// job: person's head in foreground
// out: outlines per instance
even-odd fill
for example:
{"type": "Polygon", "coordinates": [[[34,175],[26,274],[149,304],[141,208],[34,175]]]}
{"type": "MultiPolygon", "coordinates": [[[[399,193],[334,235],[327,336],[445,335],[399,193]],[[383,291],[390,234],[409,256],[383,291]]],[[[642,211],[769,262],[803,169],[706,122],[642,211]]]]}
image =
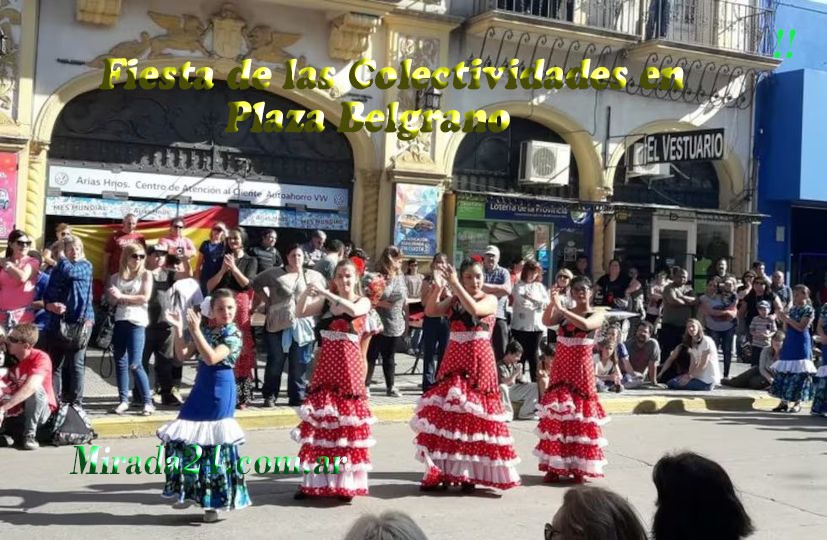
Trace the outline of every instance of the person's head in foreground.
{"type": "Polygon", "coordinates": [[[647,540],[646,532],[634,509],[624,498],[613,492],[603,488],[592,486],[580,486],[568,490],[564,496],[563,504],[554,516],[552,523],[547,523],[545,527],[545,540],[647,540]]]}
{"type": "Polygon", "coordinates": [[[427,540],[427,537],[420,527],[407,515],[401,512],[389,511],[379,515],[364,515],[355,522],[343,540],[427,540]]]}
{"type": "Polygon", "coordinates": [[[654,467],[653,479],[657,492],[657,509],[654,516],[652,532],[654,540],[736,540],[750,536],[754,531],[753,523],[735,491],[734,485],[725,470],[716,462],[691,452],[663,456],[654,467]]]}

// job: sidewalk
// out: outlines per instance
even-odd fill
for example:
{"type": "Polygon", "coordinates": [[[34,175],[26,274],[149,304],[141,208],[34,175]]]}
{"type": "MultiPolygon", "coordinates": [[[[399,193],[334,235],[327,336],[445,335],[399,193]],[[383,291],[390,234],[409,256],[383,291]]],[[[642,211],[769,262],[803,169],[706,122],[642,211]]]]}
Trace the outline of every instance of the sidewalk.
{"type": "MultiPolygon", "coordinates": [[[[607,414],[643,414],[715,411],[743,411],[772,408],[778,403],[765,392],[720,388],[710,392],[685,392],[654,389],[628,390],[620,394],[604,393],[599,396],[607,414]]],[[[157,412],[151,417],[140,417],[135,410],[120,417],[106,412],[117,404],[117,387],[112,360],[100,351],[90,349],[87,357],[84,406],[92,418],[95,431],[102,437],[132,437],[153,435],[158,427],[176,416],[177,408],[157,405],[157,412]]],[[[409,374],[414,364],[414,357],[398,353],[396,385],[403,395],[399,397],[386,397],[381,369],[377,369],[374,378],[379,384],[372,385],[371,408],[378,420],[384,422],[407,422],[412,416],[416,401],[421,394],[421,361],[414,376],[409,374]]],[[[298,425],[297,408],[286,406],[286,372],[283,376],[281,395],[276,408],[251,407],[244,411],[238,411],[236,417],[245,429],[288,428],[298,425]]],[[[187,396],[194,381],[195,363],[184,365],[182,395],[187,396]]],[[[730,376],[735,376],[748,368],[745,364],[733,363],[730,376]]],[[[266,355],[258,354],[259,377],[263,377],[266,355]]],[[[261,405],[260,392],[255,392],[256,404],[261,405]]]]}

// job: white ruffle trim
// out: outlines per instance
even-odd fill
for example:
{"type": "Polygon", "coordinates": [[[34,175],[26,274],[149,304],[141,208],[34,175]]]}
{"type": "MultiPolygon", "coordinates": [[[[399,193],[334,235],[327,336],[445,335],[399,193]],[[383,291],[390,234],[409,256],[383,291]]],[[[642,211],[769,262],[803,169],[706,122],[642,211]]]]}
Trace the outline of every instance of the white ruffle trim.
{"type": "Polygon", "coordinates": [[[218,421],[197,421],[177,419],[162,426],[156,432],[157,436],[164,442],[180,441],[190,444],[197,444],[203,446],[215,446],[221,444],[242,444],[245,439],[243,430],[234,418],[226,418],[218,421]]]}
{"type": "Polygon", "coordinates": [[[465,343],[477,340],[486,341],[490,339],[488,332],[484,331],[479,331],[475,332],[451,332],[449,335],[449,341],[453,341],[459,343],[465,343]]]}
{"type": "MultiPolygon", "coordinates": [[[[339,469],[341,474],[345,471],[352,472],[368,472],[373,470],[373,467],[371,463],[362,463],[354,464],[347,463],[343,464],[340,464],[339,469]]],[[[306,470],[313,472],[318,463],[303,462],[299,464],[302,471],[306,470]]],[[[332,459],[328,468],[330,471],[335,466],[332,459]]],[[[322,473],[316,476],[324,476],[322,473]]]]}
{"type": "Polygon", "coordinates": [[[607,460],[591,460],[575,457],[565,457],[554,455],[549,455],[535,448],[533,454],[539,458],[540,462],[556,469],[568,470],[571,469],[578,469],[588,473],[602,475],[603,469],[607,464],[607,460]]]}
{"type": "Polygon", "coordinates": [[[497,415],[490,415],[486,413],[481,405],[468,401],[460,388],[455,386],[450,388],[446,396],[434,395],[426,397],[421,397],[418,401],[416,409],[414,413],[416,415],[428,406],[433,405],[446,412],[454,412],[471,414],[485,420],[497,422],[505,422],[513,416],[507,412],[497,415]],[[450,403],[455,400],[460,403],[450,403]]]}
{"type": "Polygon", "coordinates": [[[595,340],[591,338],[576,338],[564,336],[558,336],[557,342],[563,344],[567,346],[594,346],[595,340]]]}
{"type": "Polygon", "coordinates": [[[822,364],[818,369],[815,376],[817,378],[827,378],[827,364],[822,364]]]}
{"type": "Polygon", "coordinates": [[[368,470],[356,470],[334,474],[319,474],[311,473],[303,476],[302,483],[302,487],[315,489],[328,488],[339,489],[351,491],[362,490],[368,490],[368,485],[368,470]]]}
{"type": "Polygon", "coordinates": [[[514,467],[522,461],[518,457],[512,460],[492,459],[486,456],[460,454],[458,453],[450,454],[443,452],[432,452],[422,445],[415,445],[416,457],[419,461],[425,461],[429,460],[437,461],[442,460],[469,463],[476,463],[488,466],[505,467],[514,467]]]}
{"type": "Polygon", "coordinates": [[[359,336],[352,334],[344,332],[332,331],[326,330],[320,332],[321,336],[327,340],[332,341],[350,341],[354,343],[358,344],[360,340],[359,336]]]}
{"type": "Polygon", "coordinates": [[[575,413],[576,408],[572,400],[564,403],[554,402],[547,405],[538,405],[537,410],[541,420],[544,418],[550,418],[562,421],[577,421],[595,424],[601,426],[607,424],[611,419],[607,416],[603,418],[593,417],[586,417],[581,413],[575,413]]]}
{"type": "Polygon", "coordinates": [[[816,369],[814,363],[809,359],[802,359],[800,360],[776,360],[769,368],[777,373],[816,373],[816,369]]]}
{"type": "Polygon", "coordinates": [[[435,467],[447,475],[457,477],[468,477],[479,482],[485,482],[502,485],[516,484],[520,482],[520,477],[515,467],[508,465],[494,465],[477,462],[470,462],[466,460],[456,460],[452,458],[445,459],[443,458],[427,457],[419,460],[425,462],[429,468],[435,467]]]}
{"type": "Polygon", "coordinates": [[[456,431],[450,431],[438,428],[432,424],[427,419],[415,417],[410,422],[411,428],[417,433],[426,433],[455,441],[468,442],[484,442],[490,444],[505,446],[514,444],[514,437],[506,437],[492,436],[485,433],[477,433],[469,434],[456,431]]]}
{"type": "Polygon", "coordinates": [[[350,427],[366,425],[371,425],[376,422],[376,418],[372,416],[365,418],[361,418],[357,416],[341,416],[338,410],[334,407],[328,406],[318,410],[314,409],[310,404],[305,403],[299,410],[299,415],[301,419],[316,428],[323,429],[336,429],[347,426],[350,427]],[[335,422],[325,422],[320,419],[326,417],[335,417],[339,419],[335,422]]]}
{"type": "Polygon", "coordinates": [[[607,439],[601,437],[595,440],[584,436],[567,437],[558,433],[552,434],[541,431],[539,428],[535,428],[534,433],[542,440],[555,441],[559,441],[563,443],[571,443],[595,446],[602,448],[608,445],[607,439]]]}
{"type": "Polygon", "coordinates": [[[297,428],[291,431],[290,435],[293,440],[301,445],[307,444],[318,447],[325,448],[370,448],[376,445],[376,440],[372,438],[362,440],[350,441],[346,438],[341,438],[336,440],[316,438],[312,436],[308,437],[301,437],[299,428],[297,428]]]}

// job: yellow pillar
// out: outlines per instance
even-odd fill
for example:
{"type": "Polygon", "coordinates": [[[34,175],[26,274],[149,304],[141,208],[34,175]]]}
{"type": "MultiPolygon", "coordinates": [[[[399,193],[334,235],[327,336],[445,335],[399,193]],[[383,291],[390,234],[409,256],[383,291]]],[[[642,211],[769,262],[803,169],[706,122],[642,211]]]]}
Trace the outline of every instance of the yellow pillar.
{"type": "Polygon", "coordinates": [[[358,174],[361,174],[361,190],[354,190],[354,203],[353,207],[354,219],[354,231],[357,223],[360,223],[360,247],[375,260],[378,256],[378,241],[377,234],[379,211],[379,192],[381,173],[375,170],[363,170],[358,174]],[[358,210],[359,215],[357,220],[356,214],[358,210]],[[360,200],[356,202],[357,195],[360,200]]]}
{"type": "Polygon", "coordinates": [[[37,245],[43,247],[42,242],[45,223],[45,195],[47,179],[47,164],[48,144],[35,141],[32,141],[29,146],[28,172],[26,182],[24,220],[24,229],[33,239],[37,245]]]}

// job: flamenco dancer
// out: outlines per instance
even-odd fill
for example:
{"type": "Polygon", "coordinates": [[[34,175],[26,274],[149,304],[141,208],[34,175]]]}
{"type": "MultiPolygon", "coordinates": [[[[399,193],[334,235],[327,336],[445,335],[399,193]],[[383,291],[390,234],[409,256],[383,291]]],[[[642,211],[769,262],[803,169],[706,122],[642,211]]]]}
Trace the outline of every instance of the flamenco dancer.
{"type": "Polygon", "coordinates": [[[564,477],[571,477],[576,482],[582,482],[588,477],[599,478],[606,463],[602,449],[607,444],[599,427],[609,421],[597,397],[593,358],[594,333],[603,324],[603,315],[591,311],[591,283],[588,278],[580,276],[572,280],[570,291],[575,306],[568,310],[566,297],[555,291],[551,293],[551,302],[543,316],[543,325],[550,326],[559,324],[555,359],[552,365],[548,387],[537,408],[540,418],[536,431],[540,440],[533,453],[540,459],[539,470],[546,472],[545,482],[555,482],[564,477]]]}
{"type": "Polygon", "coordinates": [[[336,266],[334,279],[337,295],[311,283],[299,299],[296,316],[303,317],[324,315],[319,322],[321,345],[317,363],[308,388],[305,401],[299,412],[302,422],[290,435],[300,446],[299,457],[302,469],[315,471],[303,476],[303,482],[294,498],[303,499],[309,496],[336,497],[348,503],[355,496],[368,495],[368,473],[372,468],[367,449],[375,444],[370,427],[375,421],[369,409],[365,384],[366,373],[360,348],[361,337],[365,327],[366,316],[371,308],[370,301],[361,296],[357,269],[351,260],[343,260],[336,266]],[[336,456],[339,473],[317,473],[317,459],[324,456],[336,456]]]}
{"type": "Polygon", "coordinates": [[[786,324],[786,337],[778,358],[770,367],[774,373],[773,382],[769,391],[770,395],[777,397],[782,401],[771,411],[796,413],[801,411],[800,401],[809,401],[812,395],[812,376],[816,374],[816,369],[812,360],[812,339],[809,329],[815,313],[810,301],[810,291],[805,285],[796,285],[793,290],[793,305],[787,314],[783,312],[778,313],[778,320],[786,324]],[[791,401],[793,407],[788,407],[791,401]]]}
{"type": "Polygon", "coordinates": [[[233,292],[226,289],[218,289],[213,292],[209,302],[209,317],[214,319],[215,325],[211,328],[202,329],[202,317],[191,309],[187,310],[186,321],[192,342],[185,342],[182,316],[177,312],[167,312],[167,317],[173,328],[176,357],[180,362],[197,355],[199,359],[196,379],[191,393],[181,409],[177,419],[159,428],[156,435],[164,442],[166,459],[174,455],[181,464],[176,471],[167,472],[163,496],[176,498],[173,508],[181,509],[196,503],[205,509],[204,521],[215,522],[218,518],[217,510],[241,509],[251,504],[243,473],[236,469],[239,458],[239,446],[244,443],[244,433],[234,417],[236,402],[236,385],[233,368],[241,353],[243,336],[234,322],[237,310],[233,292]],[[189,473],[181,468],[195,460],[191,445],[200,445],[202,450],[197,473],[189,473]]]}
{"type": "Polygon", "coordinates": [[[518,486],[520,479],[515,467],[519,460],[513,448],[513,441],[506,423],[508,416],[500,399],[497,373],[491,339],[497,304],[496,298],[482,291],[484,279],[482,265],[472,260],[465,260],[460,269],[462,282],[452,266],[434,272],[434,292],[429,296],[425,310],[427,317],[448,316],[450,324],[450,336],[443,360],[438,371],[435,384],[420,397],[411,424],[415,433],[416,458],[426,464],[427,469],[420,486],[423,491],[431,491],[460,482],[463,492],[472,492],[477,484],[504,490],[518,486]],[[439,301],[449,286],[454,295],[439,301]]]}

